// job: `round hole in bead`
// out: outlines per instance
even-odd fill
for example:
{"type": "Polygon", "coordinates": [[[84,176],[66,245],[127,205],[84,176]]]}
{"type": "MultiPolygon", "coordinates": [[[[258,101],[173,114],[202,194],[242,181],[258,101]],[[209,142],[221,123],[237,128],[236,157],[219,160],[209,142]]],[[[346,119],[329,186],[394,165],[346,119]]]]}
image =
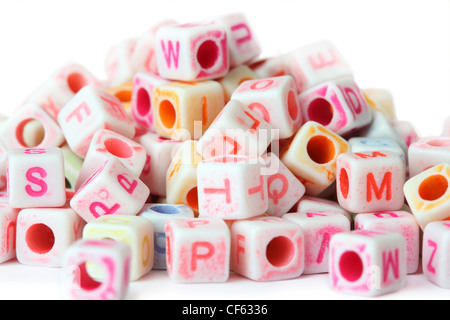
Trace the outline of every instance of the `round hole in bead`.
{"type": "Polygon", "coordinates": [[[288,108],[289,114],[292,120],[297,120],[297,119],[299,112],[299,107],[297,99],[297,97],[294,91],[290,90],[288,94],[288,108]]]}
{"type": "Polygon", "coordinates": [[[26,119],[19,123],[16,129],[15,135],[18,142],[22,147],[37,147],[44,141],[45,135],[45,128],[39,120],[30,118],[32,119],[26,119]]]}
{"type": "Polygon", "coordinates": [[[67,83],[71,91],[75,94],[79,92],[82,88],[88,84],[88,82],[84,76],[79,73],[71,73],[67,78],[67,83]]]}
{"type": "Polygon", "coordinates": [[[198,210],[198,192],[197,187],[193,187],[187,194],[186,197],[186,201],[189,207],[190,206],[192,209],[197,210],[198,210]]]}
{"type": "Polygon", "coordinates": [[[282,267],[287,265],[291,263],[295,253],[295,248],[294,244],[291,239],[284,236],[279,236],[272,239],[268,244],[266,248],[266,257],[270,264],[276,267],[282,267]]]}
{"type": "Polygon", "coordinates": [[[339,269],[340,273],[347,281],[352,282],[356,281],[362,276],[363,272],[363,263],[360,257],[356,252],[352,251],[346,251],[340,256],[339,263],[339,269]]]}
{"type": "Polygon", "coordinates": [[[151,101],[150,96],[147,90],[143,88],[140,88],[137,93],[137,100],[136,105],[138,114],[141,116],[145,116],[149,114],[151,107],[151,101]]]}
{"type": "Polygon", "coordinates": [[[324,98],[318,98],[310,102],[308,109],[308,116],[310,121],[314,121],[319,123],[324,126],[327,126],[332,120],[334,114],[332,105],[324,98]]]}
{"type": "Polygon", "coordinates": [[[117,92],[113,95],[117,98],[123,103],[127,103],[131,101],[132,97],[132,91],[130,90],[121,90],[117,92]]]}
{"type": "Polygon", "coordinates": [[[89,291],[97,289],[102,283],[95,280],[89,275],[86,264],[90,262],[85,262],[78,265],[78,269],[79,273],[77,278],[76,276],[77,285],[78,284],[80,288],[86,291],[89,291]]]}
{"type": "Polygon", "coordinates": [[[433,139],[426,142],[429,145],[435,147],[449,147],[450,145],[450,139],[442,138],[444,139],[433,139]]]}
{"type": "Polygon", "coordinates": [[[423,200],[432,201],[436,200],[442,197],[446,192],[448,188],[448,181],[443,175],[438,174],[427,177],[419,186],[419,195],[423,200]]]}
{"type": "Polygon", "coordinates": [[[164,127],[169,128],[169,129],[174,127],[176,120],[176,112],[175,108],[172,103],[168,100],[163,100],[159,105],[159,116],[164,127]]]}
{"type": "Polygon", "coordinates": [[[349,191],[349,180],[347,171],[343,168],[342,167],[339,173],[339,185],[341,194],[345,200],[346,199],[347,199],[349,191]]]}
{"type": "Polygon", "coordinates": [[[199,47],[197,51],[197,60],[200,65],[203,69],[208,69],[214,66],[219,56],[219,48],[216,43],[212,40],[205,40],[199,47]]]}
{"type": "Polygon", "coordinates": [[[133,150],[129,144],[124,141],[120,139],[114,138],[110,138],[106,140],[105,140],[104,144],[107,151],[111,154],[117,157],[122,158],[130,158],[133,154],[133,150]]]}
{"type": "Polygon", "coordinates": [[[321,135],[317,135],[312,137],[308,142],[307,147],[307,152],[311,160],[319,164],[326,164],[334,159],[336,153],[334,144],[332,140],[326,137],[321,135]]]}
{"type": "Polygon", "coordinates": [[[165,214],[176,214],[180,212],[180,211],[177,207],[170,205],[165,206],[161,205],[157,205],[150,207],[151,210],[158,213],[165,214]]]}
{"type": "Polygon", "coordinates": [[[51,228],[44,224],[40,223],[32,225],[27,231],[25,239],[28,247],[30,250],[37,254],[45,254],[52,250],[55,243],[55,237],[53,232],[51,228]]]}

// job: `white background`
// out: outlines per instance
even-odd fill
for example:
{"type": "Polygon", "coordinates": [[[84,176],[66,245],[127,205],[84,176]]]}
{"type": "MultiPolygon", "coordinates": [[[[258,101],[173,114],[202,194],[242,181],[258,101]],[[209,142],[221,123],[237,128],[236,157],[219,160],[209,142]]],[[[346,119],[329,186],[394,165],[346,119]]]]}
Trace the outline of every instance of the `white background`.
{"type": "MultiPolygon", "coordinates": [[[[170,18],[180,22],[193,22],[223,13],[239,11],[245,13],[259,40],[263,50],[262,56],[281,54],[320,39],[330,39],[339,49],[354,71],[356,82],[363,88],[375,87],[389,89],[393,96],[398,118],[412,123],[421,136],[439,135],[442,131],[443,119],[450,115],[450,1],[427,0],[417,1],[410,0],[306,1],[247,1],[243,0],[211,1],[144,1],[56,0],[50,1],[0,0],[0,114],[11,115],[15,108],[56,69],[69,61],[78,61],[100,78],[104,79],[104,60],[109,47],[122,38],[138,37],[149,28],[161,21],[170,18]]],[[[354,299],[359,297],[338,294],[329,289],[327,275],[303,276],[295,280],[259,283],[233,275],[228,282],[221,284],[180,285],[172,283],[163,272],[154,271],[139,281],[131,283],[129,299],[354,299]]],[[[16,261],[0,264],[0,299],[60,299],[60,269],[38,268],[20,265],[16,261]]],[[[420,273],[409,277],[406,288],[380,299],[450,299],[450,291],[439,288],[426,281],[420,273]]]]}

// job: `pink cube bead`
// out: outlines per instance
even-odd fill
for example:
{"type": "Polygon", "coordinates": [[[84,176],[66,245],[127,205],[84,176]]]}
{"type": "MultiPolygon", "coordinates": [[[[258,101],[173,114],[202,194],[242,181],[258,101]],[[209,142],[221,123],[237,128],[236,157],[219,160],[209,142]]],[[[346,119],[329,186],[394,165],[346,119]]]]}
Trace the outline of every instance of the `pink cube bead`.
{"type": "Polygon", "coordinates": [[[52,148],[40,148],[12,149],[8,151],[8,161],[7,165],[8,179],[8,192],[10,205],[15,208],[46,207],[62,207],[66,202],[64,162],[63,154],[61,148],[52,148]]]}
{"type": "Polygon", "coordinates": [[[94,173],[89,178],[78,190],[70,201],[70,206],[87,222],[93,221],[101,216],[117,214],[124,215],[136,215],[147,200],[150,192],[147,186],[117,159],[112,158],[108,160],[94,173]]]}
{"type": "Polygon", "coordinates": [[[422,259],[422,267],[425,277],[431,282],[443,288],[450,288],[450,265],[448,262],[450,258],[450,222],[446,221],[435,221],[428,224],[425,228],[423,236],[422,259]]]}
{"type": "Polygon", "coordinates": [[[367,103],[359,87],[352,78],[339,78],[339,79],[327,81],[319,84],[307,90],[300,93],[299,100],[305,121],[316,121],[330,130],[342,136],[345,136],[369,124],[372,120],[372,112],[367,103]]]}
{"type": "Polygon", "coordinates": [[[70,208],[32,208],[20,210],[17,220],[17,236],[16,241],[17,259],[21,264],[48,267],[61,267],[63,263],[63,254],[73,243],[81,237],[85,222],[70,208]]]}
{"type": "Polygon", "coordinates": [[[76,184],[76,190],[107,160],[112,158],[116,158],[136,176],[140,176],[145,165],[147,155],[143,147],[138,143],[131,139],[127,138],[120,134],[106,129],[101,129],[96,132],[93,137],[83,162],[76,184]]]}
{"type": "Polygon", "coordinates": [[[410,177],[412,177],[430,168],[440,164],[450,162],[450,137],[430,137],[420,139],[414,143],[411,144],[408,150],[409,169],[410,177]]]}
{"type": "Polygon", "coordinates": [[[107,129],[119,133],[128,138],[133,138],[135,134],[135,128],[132,122],[119,99],[103,90],[92,86],[85,86],[63,107],[58,115],[58,122],[69,146],[79,157],[84,158],[88,150],[90,143],[95,132],[101,129],[107,129]]]}
{"type": "Polygon", "coordinates": [[[364,213],[355,215],[355,230],[368,230],[372,229],[381,230],[392,232],[396,232],[402,234],[406,241],[407,255],[407,273],[411,274],[416,272],[419,265],[420,243],[420,228],[415,218],[411,213],[404,211],[394,211],[390,212],[364,213]]]}
{"type": "Polygon", "coordinates": [[[347,152],[338,156],[336,169],[337,171],[337,178],[336,182],[337,190],[337,198],[340,205],[345,209],[351,212],[358,213],[384,211],[393,211],[400,210],[404,203],[403,186],[405,182],[405,165],[398,155],[388,151],[374,151],[376,152],[356,153],[347,152]]]}
{"type": "Polygon", "coordinates": [[[375,230],[358,230],[336,234],[331,238],[330,247],[330,269],[329,276],[332,289],[341,293],[352,294],[366,296],[377,296],[402,289],[405,285],[406,281],[406,263],[407,259],[406,246],[406,242],[402,234],[375,230]]]}
{"type": "Polygon", "coordinates": [[[279,129],[279,139],[290,138],[299,129],[303,122],[303,118],[298,99],[297,89],[295,87],[295,82],[290,75],[276,77],[244,81],[232,94],[231,99],[239,101],[248,108],[262,116],[266,122],[270,124],[275,129],[279,129]]]}
{"type": "Polygon", "coordinates": [[[281,161],[274,153],[268,153],[262,157],[267,163],[268,168],[266,168],[267,174],[267,189],[269,201],[267,212],[269,215],[282,217],[281,216],[290,211],[305,193],[305,186],[300,181],[281,161]]]}
{"type": "Polygon", "coordinates": [[[68,298],[76,300],[120,300],[125,298],[128,291],[131,250],[127,244],[121,242],[109,240],[90,240],[80,239],[65,252],[63,268],[64,276],[63,281],[63,287],[68,298]],[[105,275],[103,279],[93,279],[89,274],[87,270],[87,264],[92,263],[102,267],[105,271],[105,275]]]}
{"type": "Polygon", "coordinates": [[[234,272],[252,280],[259,281],[285,280],[299,277],[303,272],[305,264],[305,244],[302,230],[300,226],[294,223],[278,217],[257,217],[249,219],[235,221],[231,226],[231,268],[234,272]]]}
{"type": "Polygon", "coordinates": [[[65,138],[57,122],[40,106],[34,103],[28,103],[17,111],[2,124],[0,131],[0,140],[7,149],[18,148],[36,147],[41,148],[54,147],[58,147],[64,143],[65,138]],[[33,121],[37,121],[42,127],[45,134],[41,141],[37,140],[35,141],[35,145],[28,145],[26,137],[26,126],[33,121]]]}
{"type": "Polygon", "coordinates": [[[209,282],[223,282],[227,281],[229,274],[230,244],[230,235],[229,228],[222,219],[216,218],[195,219],[197,218],[185,219],[181,218],[179,219],[171,219],[166,222],[165,230],[167,242],[167,271],[171,280],[177,282],[188,283],[209,282]]]}
{"type": "Polygon", "coordinates": [[[0,207],[0,263],[16,258],[16,232],[17,218],[19,211],[18,209],[15,209],[6,204],[1,204],[0,207]]]}
{"type": "Polygon", "coordinates": [[[308,274],[325,273],[329,271],[329,246],[331,238],[336,234],[342,232],[349,232],[351,229],[350,222],[347,217],[338,212],[326,211],[309,211],[305,213],[289,213],[282,216],[282,218],[298,224],[303,230],[305,245],[305,263],[304,274],[308,274]]]}
{"type": "Polygon", "coordinates": [[[252,217],[263,214],[267,211],[269,203],[267,185],[267,176],[263,175],[264,162],[261,158],[244,156],[227,156],[212,158],[199,163],[197,170],[198,208],[200,217],[217,217],[226,220],[242,219],[252,217]]]}
{"type": "Polygon", "coordinates": [[[213,23],[189,23],[187,24],[164,26],[158,29],[156,33],[156,53],[158,72],[162,77],[174,80],[189,81],[221,78],[229,71],[229,59],[227,41],[227,34],[225,28],[213,23]]]}

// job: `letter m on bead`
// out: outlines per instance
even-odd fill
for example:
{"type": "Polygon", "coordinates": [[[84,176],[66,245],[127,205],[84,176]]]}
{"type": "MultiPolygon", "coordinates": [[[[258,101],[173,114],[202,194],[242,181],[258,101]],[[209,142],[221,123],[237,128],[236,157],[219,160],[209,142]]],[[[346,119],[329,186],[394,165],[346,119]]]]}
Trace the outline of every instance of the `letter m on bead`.
{"type": "Polygon", "coordinates": [[[178,40],[176,43],[176,47],[174,48],[173,42],[170,40],[167,41],[167,47],[163,40],[161,40],[161,45],[165,60],[168,68],[172,68],[172,64],[171,62],[173,58],[174,66],[177,70],[178,68],[179,58],[179,54],[180,44],[178,40]]]}

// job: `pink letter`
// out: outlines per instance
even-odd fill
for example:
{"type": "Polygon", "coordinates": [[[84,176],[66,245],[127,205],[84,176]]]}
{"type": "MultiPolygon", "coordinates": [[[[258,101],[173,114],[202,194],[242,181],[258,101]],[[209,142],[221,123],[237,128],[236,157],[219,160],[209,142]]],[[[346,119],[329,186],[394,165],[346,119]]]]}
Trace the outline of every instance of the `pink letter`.
{"type": "Polygon", "coordinates": [[[135,180],[134,179],[131,183],[123,174],[121,174],[117,176],[117,179],[119,183],[129,194],[133,194],[134,191],[138,185],[138,182],[135,180]]]}
{"type": "Polygon", "coordinates": [[[171,68],[171,57],[173,57],[174,63],[175,68],[178,69],[179,50],[180,44],[177,40],[176,45],[176,52],[175,52],[172,41],[168,40],[168,49],[166,52],[166,48],[164,43],[161,39],[161,44],[166,62],[168,68],[171,68]]]}
{"type": "Polygon", "coordinates": [[[26,179],[30,182],[40,186],[40,190],[34,191],[30,185],[26,185],[25,188],[27,194],[33,197],[38,197],[42,196],[47,192],[48,188],[48,187],[44,180],[38,178],[32,175],[35,173],[40,174],[41,178],[45,178],[47,175],[46,171],[43,168],[39,167],[31,167],[26,173],[26,179]]]}
{"type": "Polygon", "coordinates": [[[432,266],[432,263],[434,259],[435,254],[437,250],[437,243],[429,239],[427,245],[433,248],[433,252],[432,252],[429,260],[427,265],[427,269],[430,273],[434,274],[436,273],[436,269],[432,266]]]}
{"type": "Polygon", "coordinates": [[[197,260],[200,259],[208,259],[212,257],[215,251],[215,249],[213,245],[209,242],[194,242],[192,246],[191,271],[195,271],[197,268],[197,260]],[[206,253],[202,254],[198,253],[200,247],[202,247],[207,250],[206,253]]]}
{"type": "Polygon", "coordinates": [[[383,252],[382,256],[383,258],[383,282],[386,282],[388,278],[389,270],[389,265],[391,265],[393,270],[394,276],[397,280],[399,276],[399,254],[398,249],[395,249],[395,262],[391,251],[389,251],[387,259],[386,258],[386,252],[383,252]]]}
{"type": "Polygon", "coordinates": [[[89,208],[91,210],[90,211],[95,218],[97,218],[104,215],[110,215],[115,213],[120,207],[120,205],[116,203],[113,207],[109,208],[104,204],[100,202],[92,202],[89,208]],[[103,213],[99,213],[97,212],[97,208],[99,208],[103,210],[103,213]]]}

